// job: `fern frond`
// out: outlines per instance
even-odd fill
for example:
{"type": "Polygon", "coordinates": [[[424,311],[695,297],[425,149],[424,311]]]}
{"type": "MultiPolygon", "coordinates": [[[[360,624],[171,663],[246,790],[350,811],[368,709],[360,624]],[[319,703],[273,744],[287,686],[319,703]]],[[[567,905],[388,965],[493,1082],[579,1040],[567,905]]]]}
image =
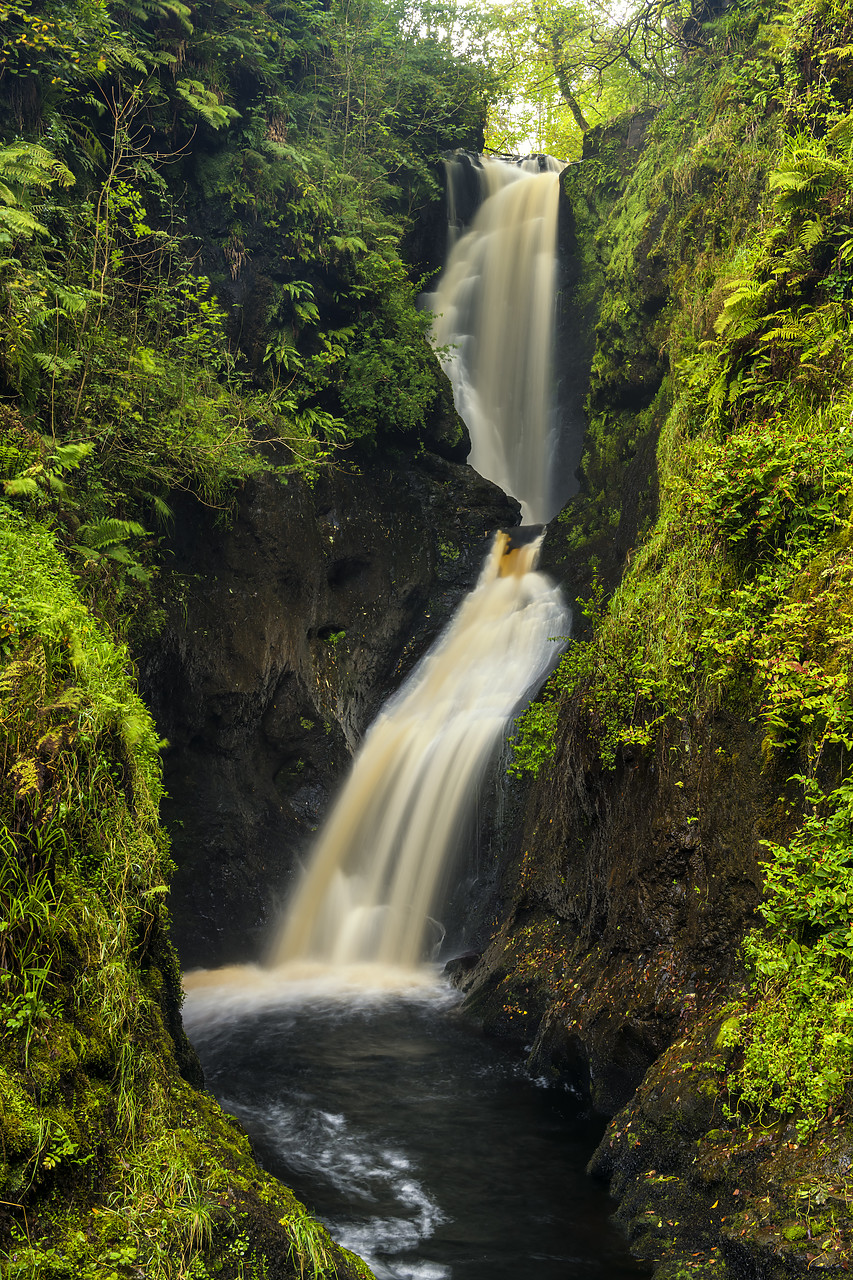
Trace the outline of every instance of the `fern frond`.
{"type": "Polygon", "coordinates": [[[766,317],[765,305],[775,286],[775,280],[760,282],[751,278],[739,278],[731,282],[732,291],[724,304],[722,311],[714,326],[717,333],[721,334],[726,333],[732,338],[746,337],[753,333],[766,317]]]}
{"type": "Polygon", "coordinates": [[[74,184],[75,178],[70,169],[46,148],[38,144],[21,141],[0,147],[0,177],[7,183],[11,182],[26,186],[30,185],[48,187],[55,182],[64,187],[69,187],[74,184]]]}
{"type": "Polygon", "coordinates": [[[788,344],[801,344],[808,341],[809,335],[807,331],[803,326],[792,323],[774,328],[761,336],[762,343],[776,342],[788,344]]]}
{"type": "MultiPolygon", "coordinates": [[[[853,113],[839,121],[828,130],[826,137],[828,141],[848,151],[853,144],[853,113]]],[[[853,53],[853,46],[846,47],[853,53]]],[[[843,50],[832,51],[840,54],[843,50]]]]}
{"type": "Polygon", "coordinates": [[[2,482],[5,493],[9,496],[14,497],[33,497],[38,495],[39,491],[39,486],[34,478],[27,476],[20,476],[2,482]]]}
{"type": "Polygon", "coordinates": [[[79,549],[86,548],[90,550],[103,551],[107,548],[114,548],[125,542],[131,537],[147,537],[147,531],[138,522],[112,518],[105,518],[98,521],[80,525],[77,531],[77,537],[80,545],[79,549]]]}
{"type": "Polygon", "coordinates": [[[52,376],[62,376],[71,373],[80,363],[80,356],[62,356],[56,352],[33,352],[33,361],[46,373],[52,376]]]}
{"type": "MultiPolygon", "coordinates": [[[[61,471],[70,470],[76,468],[94,451],[95,446],[93,441],[78,441],[76,442],[68,442],[56,446],[55,453],[56,464],[61,471]]],[[[44,438],[46,446],[50,447],[52,443],[49,438],[44,438]]]]}
{"type": "Polygon", "coordinates": [[[176,82],[176,91],[186,104],[192,108],[208,125],[217,130],[238,118],[240,114],[235,108],[221,103],[214,92],[197,80],[183,79],[176,82]]]}
{"type": "MultiPolygon", "coordinates": [[[[125,67],[146,75],[149,69],[145,62],[124,46],[115,46],[106,51],[106,59],[108,63],[112,63],[114,68],[125,67]]],[[[146,16],[142,13],[141,17],[146,16]]]]}
{"type": "Polygon", "coordinates": [[[42,223],[29,213],[22,209],[6,207],[0,207],[0,235],[30,239],[34,234],[46,234],[46,229],[42,223]]]}
{"type": "Polygon", "coordinates": [[[768,180],[768,184],[771,190],[782,191],[802,191],[806,189],[810,178],[795,170],[779,170],[771,173],[768,180]]]}

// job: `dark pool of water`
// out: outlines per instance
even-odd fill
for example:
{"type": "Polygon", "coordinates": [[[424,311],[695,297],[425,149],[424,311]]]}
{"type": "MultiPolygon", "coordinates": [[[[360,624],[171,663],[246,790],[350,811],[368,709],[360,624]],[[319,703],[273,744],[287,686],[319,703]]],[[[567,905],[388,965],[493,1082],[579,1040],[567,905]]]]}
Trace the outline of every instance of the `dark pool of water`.
{"type": "Polygon", "coordinates": [[[515,1055],[484,1039],[457,1014],[452,994],[367,998],[225,1007],[188,1001],[187,1023],[212,1091],[249,1131],[263,1165],[292,1186],[342,1243],[363,1256],[382,1280],[621,1280],[648,1274],[627,1252],[623,1236],[611,1220],[612,1201],[583,1171],[604,1125],[586,1116],[575,1099],[563,1090],[542,1087],[526,1077],[515,1055]]]}

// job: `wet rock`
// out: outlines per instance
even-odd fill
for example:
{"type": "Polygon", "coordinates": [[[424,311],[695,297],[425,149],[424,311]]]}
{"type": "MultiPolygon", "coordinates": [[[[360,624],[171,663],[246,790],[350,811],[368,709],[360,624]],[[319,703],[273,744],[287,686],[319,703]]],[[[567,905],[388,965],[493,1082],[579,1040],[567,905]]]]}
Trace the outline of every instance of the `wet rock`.
{"type": "Polygon", "coordinates": [[[754,730],[722,715],[685,737],[683,729],[673,730],[654,757],[638,749],[619,759],[613,772],[603,770],[584,744],[583,713],[578,709],[564,726],[555,766],[532,790],[517,852],[503,872],[502,918],[480,963],[465,983],[472,1008],[488,1027],[529,1042],[536,1035],[536,1069],[584,1083],[596,1107],[608,1115],[624,1103],[647,1069],[726,974],[735,972],[738,944],[759,899],[762,824],[779,780],[761,773],[754,730]],[[742,762],[739,774],[730,767],[733,756],[742,762]]]}
{"type": "Polygon", "coordinates": [[[716,1047],[719,1021],[705,1014],[658,1059],[627,1106],[614,1117],[589,1166],[591,1174],[608,1178],[619,1203],[617,1215],[626,1227],[635,1252],[654,1263],[654,1280],[672,1280],[697,1274],[736,1280],[781,1280],[827,1269],[835,1275],[847,1267],[851,1248],[850,1187],[838,1166],[851,1147],[849,1124],[829,1117],[807,1143],[799,1143],[793,1125],[746,1123],[725,1111],[727,1052],[716,1047]]]}
{"type": "Polygon", "coordinates": [[[467,951],[451,959],[445,964],[443,972],[454,984],[458,983],[459,978],[473,969],[480,959],[480,953],[475,951],[467,951]]]}
{"type": "Polygon", "coordinates": [[[163,810],[177,867],[172,896],[174,933],[185,968],[259,958],[262,954],[292,876],[367,725],[389,692],[401,681],[437,635],[477,576],[493,529],[518,523],[518,505],[466,467],[427,453],[419,462],[363,463],[359,472],[331,471],[311,489],[294,478],[284,487],[270,474],[248,482],[229,526],[189,499],[177,508],[170,569],[162,581],[168,625],[140,662],[142,683],[161,732],[170,743],[165,759],[167,798],[163,810]]]}

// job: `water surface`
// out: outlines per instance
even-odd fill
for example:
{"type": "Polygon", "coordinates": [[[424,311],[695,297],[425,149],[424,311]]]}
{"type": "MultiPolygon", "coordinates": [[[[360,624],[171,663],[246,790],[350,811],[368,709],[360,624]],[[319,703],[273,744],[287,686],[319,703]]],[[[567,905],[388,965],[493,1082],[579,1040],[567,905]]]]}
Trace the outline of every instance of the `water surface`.
{"type": "Polygon", "coordinates": [[[540,1086],[525,1076],[516,1054],[484,1038],[458,1015],[456,993],[434,983],[404,994],[369,992],[337,997],[329,987],[292,984],[275,997],[268,986],[263,997],[219,998],[215,985],[190,992],[184,1015],[212,1091],[249,1131],[262,1164],[283,1179],[323,1219],[335,1238],[367,1259],[380,1280],[618,1280],[649,1274],[627,1252],[623,1235],[610,1220],[613,1205],[602,1188],[583,1171],[604,1125],[584,1115],[576,1099],[564,1091],[540,1086]]]}

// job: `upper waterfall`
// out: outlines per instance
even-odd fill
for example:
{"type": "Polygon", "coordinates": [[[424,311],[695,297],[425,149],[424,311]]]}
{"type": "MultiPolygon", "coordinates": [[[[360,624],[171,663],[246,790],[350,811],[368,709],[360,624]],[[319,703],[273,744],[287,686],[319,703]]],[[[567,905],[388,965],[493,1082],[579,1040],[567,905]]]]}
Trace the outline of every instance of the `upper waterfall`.
{"type": "Polygon", "coordinates": [[[557,269],[557,233],[560,163],[548,157],[534,157],[519,163],[466,155],[446,160],[450,254],[436,291],[423,299],[435,315],[432,336],[451,381],[457,409],[469,427],[472,443],[470,465],[521,502],[525,522],[542,523],[557,513],[553,471],[556,436],[553,358],[557,269]],[[457,181],[463,170],[477,172],[480,203],[467,230],[460,230],[457,181]]]}

